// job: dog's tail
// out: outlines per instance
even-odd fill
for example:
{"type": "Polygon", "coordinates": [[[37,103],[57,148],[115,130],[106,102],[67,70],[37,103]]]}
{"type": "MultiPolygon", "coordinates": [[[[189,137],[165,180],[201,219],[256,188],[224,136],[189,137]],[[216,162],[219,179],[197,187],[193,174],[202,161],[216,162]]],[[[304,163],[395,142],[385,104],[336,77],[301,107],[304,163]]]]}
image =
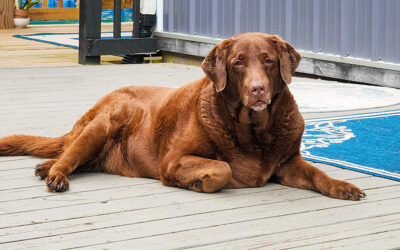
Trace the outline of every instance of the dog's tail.
{"type": "Polygon", "coordinates": [[[29,155],[38,157],[43,158],[56,158],[62,153],[65,140],[65,136],[60,137],[56,138],[50,138],[37,136],[23,135],[14,135],[6,137],[0,138],[0,156],[10,156],[29,155]]]}

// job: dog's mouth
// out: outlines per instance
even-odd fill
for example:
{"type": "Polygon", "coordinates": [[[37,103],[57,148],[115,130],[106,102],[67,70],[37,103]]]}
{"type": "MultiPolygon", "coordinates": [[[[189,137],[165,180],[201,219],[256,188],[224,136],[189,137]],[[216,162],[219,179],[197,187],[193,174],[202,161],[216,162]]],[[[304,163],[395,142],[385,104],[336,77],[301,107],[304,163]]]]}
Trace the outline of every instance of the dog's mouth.
{"type": "Polygon", "coordinates": [[[261,106],[265,104],[267,104],[266,101],[261,100],[257,100],[254,105],[255,106],[261,106]]]}
{"type": "Polygon", "coordinates": [[[263,110],[267,107],[267,103],[264,101],[259,100],[257,101],[252,105],[251,104],[250,108],[255,111],[259,111],[263,110]]]}
{"type": "Polygon", "coordinates": [[[269,95],[263,96],[259,96],[245,95],[243,100],[243,104],[247,107],[255,111],[261,111],[265,109],[271,102],[271,98],[270,100],[269,95]]]}
{"type": "Polygon", "coordinates": [[[256,111],[260,111],[265,109],[271,102],[269,99],[265,100],[259,99],[257,99],[252,102],[251,102],[249,106],[252,110],[256,111]]]}

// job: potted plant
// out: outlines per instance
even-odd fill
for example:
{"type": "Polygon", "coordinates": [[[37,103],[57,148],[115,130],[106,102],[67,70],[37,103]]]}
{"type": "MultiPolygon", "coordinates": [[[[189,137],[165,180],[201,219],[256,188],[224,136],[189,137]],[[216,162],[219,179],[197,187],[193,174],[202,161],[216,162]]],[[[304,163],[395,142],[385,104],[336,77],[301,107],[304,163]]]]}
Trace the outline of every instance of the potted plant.
{"type": "Polygon", "coordinates": [[[21,27],[21,28],[26,26],[29,24],[30,20],[28,13],[28,9],[29,9],[40,2],[40,0],[15,0],[14,19],[14,23],[15,27],[21,27]]]}

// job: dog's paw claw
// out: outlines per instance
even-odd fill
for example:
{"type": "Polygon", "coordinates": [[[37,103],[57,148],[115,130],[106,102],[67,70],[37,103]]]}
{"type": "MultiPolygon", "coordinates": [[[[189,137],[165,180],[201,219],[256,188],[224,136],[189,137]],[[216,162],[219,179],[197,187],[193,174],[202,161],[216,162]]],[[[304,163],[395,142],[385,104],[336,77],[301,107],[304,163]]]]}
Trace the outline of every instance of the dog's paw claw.
{"type": "Polygon", "coordinates": [[[348,198],[349,200],[353,198],[353,194],[349,193],[348,194],[348,198]]]}
{"type": "Polygon", "coordinates": [[[364,192],[362,191],[356,186],[350,183],[348,183],[344,181],[335,181],[333,186],[332,186],[328,195],[329,196],[333,198],[336,198],[346,200],[352,200],[357,201],[366,196],[364,192]]]}
{"type": "Polygon", "coordinates": [[[68,178],[65,176],[61,174],[59,175],[49,175],[47,178],[47,186],[49,191],[54,192],[63,192],[68,190],[69,189],[69,185],[68,178]]]}

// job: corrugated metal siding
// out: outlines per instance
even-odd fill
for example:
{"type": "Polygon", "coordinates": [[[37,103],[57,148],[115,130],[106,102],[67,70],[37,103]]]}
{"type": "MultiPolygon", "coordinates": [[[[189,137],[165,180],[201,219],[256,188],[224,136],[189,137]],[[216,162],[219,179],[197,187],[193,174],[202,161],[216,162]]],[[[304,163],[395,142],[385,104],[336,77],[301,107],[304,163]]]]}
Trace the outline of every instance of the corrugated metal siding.
{"type": "Polygon", "coordinates": [[[227,38],[238,33],[255,31],[279,35],[299,49],[317,52],[391,62],[400,63],[400,0],[394,0],[263,0],[164,0],[163,13],[163,31],[215,38],[227,38]]]}

